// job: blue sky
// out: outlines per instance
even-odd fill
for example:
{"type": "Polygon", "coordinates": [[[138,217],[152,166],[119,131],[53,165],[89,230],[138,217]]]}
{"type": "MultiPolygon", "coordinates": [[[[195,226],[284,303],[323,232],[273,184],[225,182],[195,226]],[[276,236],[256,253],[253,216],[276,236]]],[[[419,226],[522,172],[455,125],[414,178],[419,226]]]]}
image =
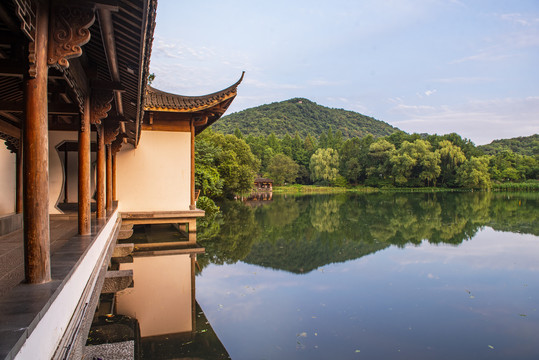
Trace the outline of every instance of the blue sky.
{"type": "Polygon", "coordinates": [[[408,132],[448,133],[456,132],[480,145],[496,139],[539,134],[539,0],[357,0],[353,1],[283,0],[262,1],[254,0],[208,0],[193,2],[159,0],[150,71],[156,74],[154,86],[162,90],[185,95],[201,95],[220,90],[235,82],[245,69],[246,74],[237,97],[226,114],[255,106],[296,97],[305,97],[321,105],[355,111],[377,118],[408,132]]]}

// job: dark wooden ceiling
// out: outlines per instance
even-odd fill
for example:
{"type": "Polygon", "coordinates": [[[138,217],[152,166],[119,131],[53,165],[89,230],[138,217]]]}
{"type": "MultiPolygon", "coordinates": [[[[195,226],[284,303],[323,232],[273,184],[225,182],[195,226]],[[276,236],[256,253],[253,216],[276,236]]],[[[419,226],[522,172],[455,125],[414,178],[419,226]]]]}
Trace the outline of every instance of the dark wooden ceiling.
{"type": "MultiPolygon", "coordinates": [[[[108,114],[110,118],[123,121],[127,140],[135,146],[138,142],[143,111],[142,107],[147,79],[155,19],[156,0],[119,0],[113,4],[115,11],[109,11],[115,48],[116,72],[112,66],[105,47],[103,29],[105,20],[96,10],[96,20],[90,28],[91,36],[90,41],[82,47],[83,54],[80,58],[69,59],[70,69],[77,70],[92,83],[114,83],[119,95],[114,98],[111,109],[108,114]]],[[[28,40],[20,29],[21,24],[15,12],[15,6],[13,0],[3,0],[0,4],[0,135],[4,140],[15,133],[21,127],[24,107],[23,77],[27,70],[27,50],[28,40]]],[[[70,85],[65,73],[55,68],[49,68],[48,94],[49,110],[49,130],[63,130],[78,131],[80,118],[80,108],[76,93],[70,85]]],[[[106,0],[106,5],[110,7],[111,1],[106,0]]],[[[99,3],[92,0],[85,3],[99,3]]]]}

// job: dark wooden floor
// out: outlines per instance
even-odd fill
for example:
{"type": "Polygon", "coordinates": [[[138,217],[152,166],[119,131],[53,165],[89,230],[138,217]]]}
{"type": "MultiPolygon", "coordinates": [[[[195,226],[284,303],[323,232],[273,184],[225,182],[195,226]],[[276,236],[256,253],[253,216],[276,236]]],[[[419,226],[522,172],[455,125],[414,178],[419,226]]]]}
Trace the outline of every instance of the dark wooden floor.
{"type": "MultiPolygon", "coordinates": [[[[0,298],[15,286],[24,280],[24,260],[23,237],[22,229],[0,237],[0,298]]],[[[77,220],[57,220],[52,218],[50,222],[51,244],[51,254],[61,247],[71,238],[77,234],[77,220]]]]}
{"type": "Polygon", "coordinates": [[[21,229],[0,237],[0,359],[11,358],[22,345],[21,341],[30,333],[37,324],[40,315],[50,304],[56,296],[63,283],[79,261],[81,257],[99,234],[110,218],[110,214],[104,219],[95,220],[95,215],[92,219],[92,235],[78,236],[78,224],[76,214],[67,214],[59,216],[51,216],[50,224],[51,244],[51,273],[52,281],[46,284],[30,285],[24,283],[24,265],[23,234],[21,229]]]}

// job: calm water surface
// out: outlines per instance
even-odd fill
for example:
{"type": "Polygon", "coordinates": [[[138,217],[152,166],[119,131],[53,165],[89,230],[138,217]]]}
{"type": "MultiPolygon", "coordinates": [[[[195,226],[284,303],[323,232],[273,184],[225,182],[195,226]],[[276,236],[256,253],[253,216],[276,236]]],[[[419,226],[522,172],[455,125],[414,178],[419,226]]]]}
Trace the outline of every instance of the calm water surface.
{"type": "Polygon", "coordinates": [[[199,227],[197,241],[206,248],[206,254],[197,256],[200,269],[196,277],[196,298],[211,325],[232,359],[539,359],[539,197],[535,194],[460,193],[456,194],[396,194],[288,196],[274,196],[272,201],[222,203],[220,216],[199,227]]]}

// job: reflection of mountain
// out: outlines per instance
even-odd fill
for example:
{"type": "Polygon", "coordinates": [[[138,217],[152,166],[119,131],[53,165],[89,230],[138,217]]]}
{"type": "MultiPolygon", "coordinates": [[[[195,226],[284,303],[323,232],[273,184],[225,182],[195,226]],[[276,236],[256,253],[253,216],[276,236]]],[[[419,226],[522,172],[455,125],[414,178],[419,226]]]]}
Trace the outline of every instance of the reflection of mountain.
{"type": "Polygon", "coordinates": [[[356,242],[347,240],[338,243],[330,243],[319,241],[309,241],[304,238],[299,238],[289,242],[285,239],[280,239],[275,242],[259,242],[253,245],[251,251],[243,261],[252,264],[297,273],[306,273],[330,263],[342,262],[353,259],[359,258],[385,248],[390,245],[379,243],[356,242]]]}
{"type": "Polygon", "coordinates": [[[238,202],[223,204],[223,214],[214,222],[210,232],[206,234],[204,228],[199,228],[199,237],[209,256],[200,261],[203,266],[211,261],[217,263],[242,261],[297,273],[307,272],[330,263],[340,262],[361,257],[392,245],[403,246],[410,243],[418,244],[425,240],[434,243],[459,244],[473,237],[482,226],[491,226],[494,230],[539,234],[538,193],[506,193],[468,192],[464,193],[390,193],[288,196],[274,196],[273,201],[257,209],[250,208],[238,202]]]}

